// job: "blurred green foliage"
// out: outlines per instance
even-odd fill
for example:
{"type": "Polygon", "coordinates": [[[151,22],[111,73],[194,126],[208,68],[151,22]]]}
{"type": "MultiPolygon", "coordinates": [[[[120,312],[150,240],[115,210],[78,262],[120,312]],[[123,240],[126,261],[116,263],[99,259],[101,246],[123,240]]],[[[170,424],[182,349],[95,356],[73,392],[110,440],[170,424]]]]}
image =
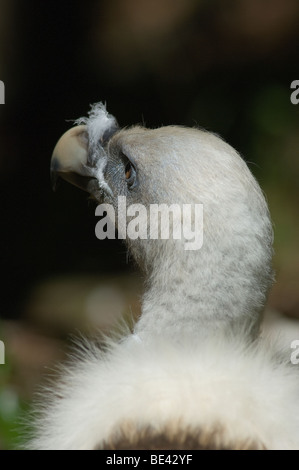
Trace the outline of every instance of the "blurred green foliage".
{"type": "Polygon", "coordinates": [[[9,449],[13,449],[20,445],[24,431],[29,429],[28,422],[26,424],[26,416],[29,409],[29,404],[24,402],[21,398],[16,388],[13,384],[14,380],[14,370],[13,363],[6,351],[5,358],[5,364],[0,364],[0,450],[9,449]]]}

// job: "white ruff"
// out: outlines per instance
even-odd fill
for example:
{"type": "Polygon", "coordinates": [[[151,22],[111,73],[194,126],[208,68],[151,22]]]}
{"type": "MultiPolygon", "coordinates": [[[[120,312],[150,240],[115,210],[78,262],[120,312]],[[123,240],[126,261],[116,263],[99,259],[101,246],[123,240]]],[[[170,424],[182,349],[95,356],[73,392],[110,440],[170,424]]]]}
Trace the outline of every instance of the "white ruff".
{"type": "Polygon", "coordinates": [[[207,434],[215,428],[223,428],[223,445],[252,438],[269,449],[289,449],[298,448],[299,438],[299,375],[294,366],[281,363],[274,359],[269,344],[244,346],[241,339],[228,342],[220,336],[201,344],[182,340],[181,345],[162,339],[145,343],[131,339],[119,344],[112,344],[108,353],[102,353],[96,348],[86,354],[83,360],[65,369],[60,387],[54,391],[51,400],[43,403],[44,413],[38,422],[39,434],[30,445],[35,449],[92,449],[99,445],[124,423],[131,422],[138,428],[151,424],[155,430],[162,430],[165,425],[179,422],[182,429],[186,427],[201,429],[207,434]]]}

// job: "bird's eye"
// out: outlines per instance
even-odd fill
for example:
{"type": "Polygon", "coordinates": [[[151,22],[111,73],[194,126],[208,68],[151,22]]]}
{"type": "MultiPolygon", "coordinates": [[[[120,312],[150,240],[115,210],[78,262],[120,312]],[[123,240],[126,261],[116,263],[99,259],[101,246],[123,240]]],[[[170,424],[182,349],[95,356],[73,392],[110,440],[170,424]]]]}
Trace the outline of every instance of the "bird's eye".
{"type": "Polygon", "coordinates": [[[123,167],[122,166],[123,170],[124,178],[126,184],[129,189],[133,189],[136,186],[137,182],[137,174],[135,166],[130,157],[130,160],[125,153],[121,152],[120,155],[120,159],[122,163],[123,167]]]}
{"type": "Polygon", "coordinates": [[[136,181],[136,171],[134,165],[129,161],[128,161],[125,166],[125,179],[128,187],[131,189],[134,187],[135,187],[136,181]]]}
{"type": "Polygon", "coordinates": [[[130,179],[132,175],[132,166],[130,162],[128,162],[125,167],[125,174],[126,180],[130,180],[130,179]]]}

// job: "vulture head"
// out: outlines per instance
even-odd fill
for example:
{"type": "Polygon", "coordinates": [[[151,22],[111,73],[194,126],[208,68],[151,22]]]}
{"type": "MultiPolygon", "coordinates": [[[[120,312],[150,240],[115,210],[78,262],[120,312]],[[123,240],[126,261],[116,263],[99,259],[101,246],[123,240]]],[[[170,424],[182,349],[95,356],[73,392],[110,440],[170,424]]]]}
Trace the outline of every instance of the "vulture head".
{"type": "Polygon", "coordinates": [[[51,166],[54,179],[60,176],[91,194],[101,207],[113,208],[117,229],[147,279],[141,315],[133,331],[118,340],[110,340],[104,352],[91,344],[82,356],[64,368],[60,382],[43,396],[30,449],[289,449],[299,447],[299,431],[298,372],[258,334],[261,316],[271,281],[272,229],[267,204],[260,188],[244,161],[234,149],[217,136],[203,130],[172,126],[150,129],[139,126],[121,129],[102,104],[96,104],[87,118],[83,118],[59,140],[53,154],[51,166]],[[151,229],[162,228],[164,215],[153,220],[148,216],[152,208],[157,206],[189,208],[189,230],[185,230],[184,210],[173,213],[169,224],[183,236],[163,237],[151,237],[151,229]],[[132,215],[132,210],[139,206],[138,222],[144,236],[129,236],[130,217],[125,217],[119,205],[119,199],[125,202],[126,215],[132,215]],[[203,217],[197,218],[197,207],[203,207],[203,217]]]}
{"type": "Polygon", "coordinates": [[[206,336],[219,329],[233,335],[242,329],[254,337],[258,333],[261,315],[272,278],[271,264],[272,252],[272,228],[266,202],[261,190],[244,161],[233,148],[216,135],[199,129],[172,126],[150,129],[138,126],[119,129],[116,119],[108,113],[102,104],[95,104],[88,117],[77,120],[78,126],[71,129],[60,139],[53,153],[51,169],[55,179],[59,176],[87,191],[100,203],[112,204],[115,212],[117,227],[124,226],[119,213],[119,197],[123,195],[127,208],[140,204],[146,208],[146,213],[139,214],[139,222],[146,234],[146,238],[123,236],[132,255],[147,277],[147,290],[144,297],[142,316],[135,329],[138,335],[170,334],[172,337],[183,333],[206,336]],[[180,214],[170,215],[170,225],[181,228],[182,238],[151,239],[151,224],[156,223],[160,227],[164,220],[149,218],[151,207],[164,204],[168,207],[176,205],[182,208],[180,214]],[[190,234],[194,234],[194,243],[184,237],[182,214],[184,205],[190,205],[190,234]],[[203,218],[199,220],[195,211],[201,204],[203,218]]]}

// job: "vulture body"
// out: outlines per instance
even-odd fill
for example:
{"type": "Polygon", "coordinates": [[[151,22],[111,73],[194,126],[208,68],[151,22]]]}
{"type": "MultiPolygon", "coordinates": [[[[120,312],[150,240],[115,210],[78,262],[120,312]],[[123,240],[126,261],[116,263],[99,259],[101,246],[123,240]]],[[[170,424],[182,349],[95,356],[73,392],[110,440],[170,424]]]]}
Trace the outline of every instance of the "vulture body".
{"type": "MultiPolygon", "coordinates": [[[[52,172],[87,191],[100,203],[110,204],[116,213],[116,227],[120,227],[122,215],[118,213],[118,196],[126,196],[126,205],[141,204],[148,209],[153,204],[203,205],[203,243],[200,249],[186,251],[184,239],[126,238],[127,247],[146,277],[146,286],[140,318],[134,326],[134,331],[117,340],[109,340],[104,352],[92,344],[62,372],[58,387],[48,392],[39,410],[34,437],[28,447],[35,449],[293,449],[299,447],[299,377],[288,352],[280,351],[260,336],[260,325],[268,291],[273,279],[271,264],[273,232],[267,204],[259,186],[243,160],[234,149],[217,136],[202,130],[173,126],[150,129],[138,126],[121,129],[102,104],[95,104],[87,118],[83,118],[59,140],[52,157],[52,172]]],[[[141,217],[140,222],[150,234],[149,220],[141,217]]],[[[172,224],[182,224],[182,219],[174,217],[172,224]]],[[[195,221],[193,211],[191,219],[194,227],[195,221]]]]}

